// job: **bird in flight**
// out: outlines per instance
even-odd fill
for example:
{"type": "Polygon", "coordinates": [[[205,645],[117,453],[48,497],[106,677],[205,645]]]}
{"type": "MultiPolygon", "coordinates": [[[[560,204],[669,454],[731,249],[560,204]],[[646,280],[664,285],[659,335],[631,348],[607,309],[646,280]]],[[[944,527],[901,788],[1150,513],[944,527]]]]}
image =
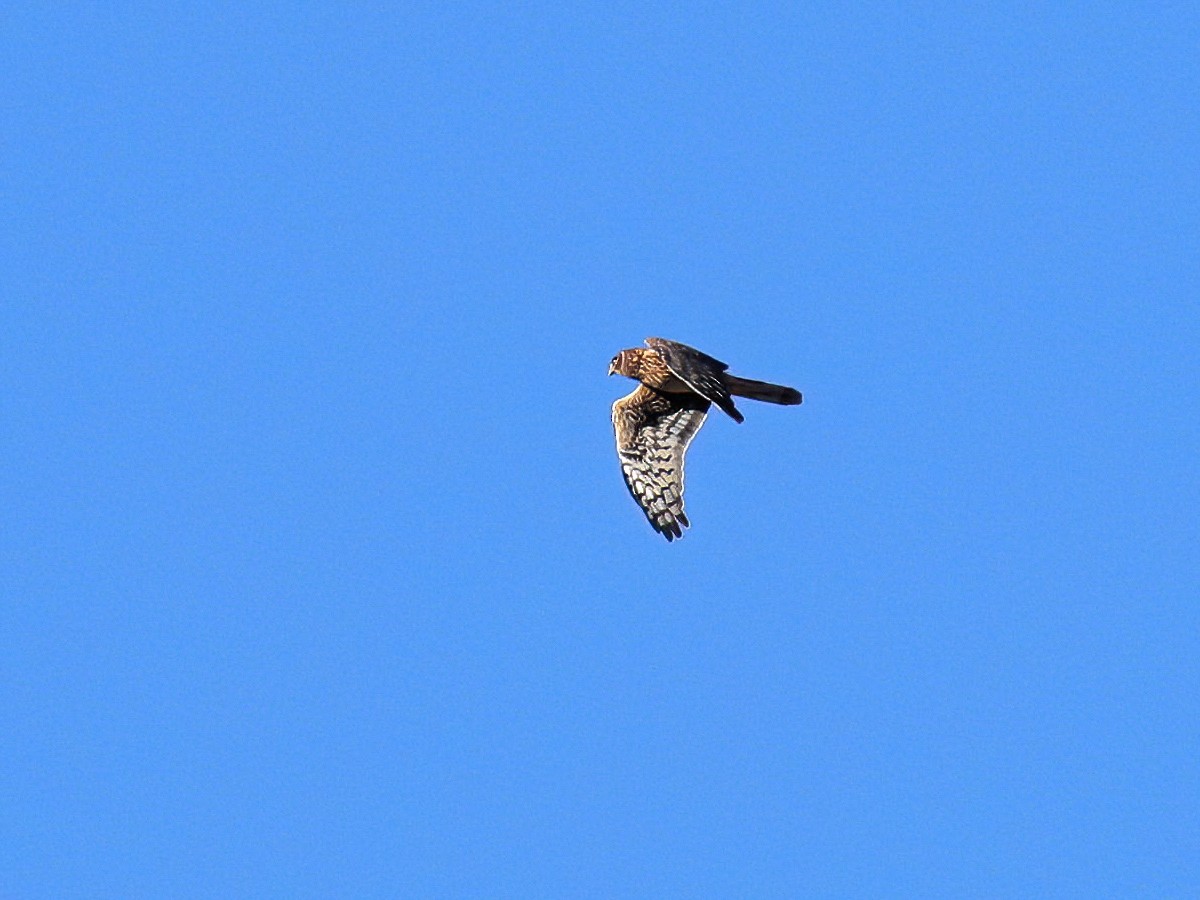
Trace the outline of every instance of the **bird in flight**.
{"type": "Polygon", "coordinates": [[[740,424],[745,419],[732,401],[736,396],[783,405],[800,405],[803,395],[793,388],[742,378],[728,373],[728,365],[687,345],[651,336],[644,341],[647,347],[622,350],[610,362],[608,375],[619,374],[640,382],[632,393],[617,400],[611,407],[618,454],[626,486],[647,517],[652,527],[670,541],[682,536],[683,528],[691,526],[683,505],[684,459],[688,446],[704,422],[712,403],[740,424]]]}

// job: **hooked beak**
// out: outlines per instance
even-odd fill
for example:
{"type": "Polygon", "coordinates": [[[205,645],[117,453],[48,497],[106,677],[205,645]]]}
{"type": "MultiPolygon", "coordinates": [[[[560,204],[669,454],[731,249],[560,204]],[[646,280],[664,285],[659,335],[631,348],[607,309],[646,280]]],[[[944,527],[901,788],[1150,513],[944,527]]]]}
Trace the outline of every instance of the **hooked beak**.
{"type": "Polygon", "coordinates": [[[617,373],[616,372],[614,364],[610,362],[608,369],[608,375],[611,376],[617,373]]]}

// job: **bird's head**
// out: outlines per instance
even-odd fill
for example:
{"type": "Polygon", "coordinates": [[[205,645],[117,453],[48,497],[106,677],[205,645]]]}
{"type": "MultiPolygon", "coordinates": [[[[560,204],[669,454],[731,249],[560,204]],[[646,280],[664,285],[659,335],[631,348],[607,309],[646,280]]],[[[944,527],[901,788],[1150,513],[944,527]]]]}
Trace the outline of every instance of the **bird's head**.
{"type": "Polygon", "coordinates": [[[609,376],[616,374],[628,376],[632,376],[631,362],[628,351],[623,350],[613,357],[609,364],[608,373],[609,376]]]}

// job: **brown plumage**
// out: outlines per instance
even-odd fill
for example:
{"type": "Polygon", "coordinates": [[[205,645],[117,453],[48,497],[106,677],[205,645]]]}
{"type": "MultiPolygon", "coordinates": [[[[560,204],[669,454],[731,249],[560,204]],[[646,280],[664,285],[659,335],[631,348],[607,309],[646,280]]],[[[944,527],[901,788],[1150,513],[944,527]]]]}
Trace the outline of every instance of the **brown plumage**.
{"type": "Polygon", "coordinates": [[[802,395],[792,388],[730,375],[726,364],[684,344],[653,337],[645,340],[647,347],[622,350],[610,361],[609,374],[620,374],[641,382],[633,392],[615,402],[612,411],[618,455],[626,485],[654,528],[671,542],[690,524],[683,508],[684,457],[689,444],[705,420],[712,402],[740,424],[745,419],[732,401],[734,396],[791,406],[802,403],[802,395]]]}

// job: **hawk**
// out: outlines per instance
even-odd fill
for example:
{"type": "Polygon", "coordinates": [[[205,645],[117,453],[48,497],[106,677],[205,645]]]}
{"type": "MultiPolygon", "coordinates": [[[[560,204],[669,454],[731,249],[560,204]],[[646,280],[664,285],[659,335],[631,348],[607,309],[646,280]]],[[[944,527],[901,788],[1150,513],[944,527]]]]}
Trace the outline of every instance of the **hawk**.
{"type": "Polygon", "coordinates": [[[647,347],[622,350],[610,362],[609,375],[620,374],[640,382],[633,392],[613,403],[612,414],[619,460],[627,487],[647,517],[652,527],[670,541],[682,536],[683,528],[690,526],[683,504],[684,456],[713,403],[740,424],[745,419],[732,400],[737,396],[783,405],[801,404],[802,393],[788,387],[738,377],[727,373],[728,365],[687,345],[651,336],[644,341],[647,347]]]}

